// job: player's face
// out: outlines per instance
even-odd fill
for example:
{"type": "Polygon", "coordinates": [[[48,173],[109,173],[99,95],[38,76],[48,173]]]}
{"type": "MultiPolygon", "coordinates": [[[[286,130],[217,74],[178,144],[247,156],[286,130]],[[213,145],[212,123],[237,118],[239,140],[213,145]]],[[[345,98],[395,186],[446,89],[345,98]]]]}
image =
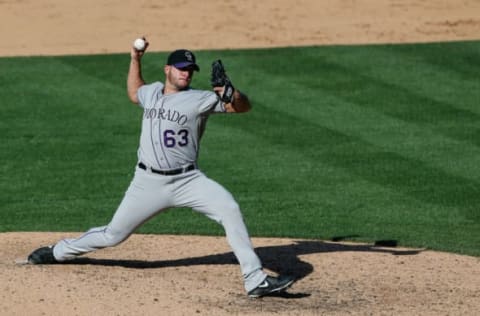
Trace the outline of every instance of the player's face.
{"type": "Polygon", "coordinates": [[[178,90],[184,90],[189,86],[193,76],[194,68],[190,67],[180,69],[173,66],[166,65],[165,70],[166,80],[174,87],[178,90]]]}

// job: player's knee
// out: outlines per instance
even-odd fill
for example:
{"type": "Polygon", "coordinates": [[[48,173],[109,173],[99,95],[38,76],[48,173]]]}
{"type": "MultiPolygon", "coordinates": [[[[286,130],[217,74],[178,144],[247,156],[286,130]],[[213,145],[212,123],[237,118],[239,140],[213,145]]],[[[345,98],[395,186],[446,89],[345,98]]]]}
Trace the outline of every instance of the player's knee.
{"type": "Polygon", "coordinates": [[[227,204],[224,205],[222,209],[223,210],[222,215],[222,222],[224,222],[227,220],[231,220],[235,221],[237,218],[241,218],[241,211],[239,205],[234,201],[232,201],[227,204]]]}
{"type": "Polygon", "coordinates": [[[225,211],[231,213],[238,213],[240,212],[240,208],[237,202],[233,200],[225,204],[224,207],[225,211]]]}

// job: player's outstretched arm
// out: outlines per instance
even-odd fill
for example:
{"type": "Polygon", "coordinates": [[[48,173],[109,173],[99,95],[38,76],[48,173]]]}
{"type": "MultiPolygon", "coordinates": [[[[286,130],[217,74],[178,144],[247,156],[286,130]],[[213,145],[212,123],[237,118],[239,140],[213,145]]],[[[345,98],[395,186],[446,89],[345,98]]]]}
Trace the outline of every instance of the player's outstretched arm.
{"type": "Polygon", "coordinates": [[[138,104],[139,102],[137,95],[137,92],[140,87],[145,84],[144,80],[141,73],[141,59],[144,54],[147,47],[149,43],[145,40],[145,46],[141,51],[133,46],[131,48],[131,54],[130,52],[131,57],[129,69],[127,79],[127,93],[129,98],[133,103],[138,104]]]}
{"type": "MultiPolygon", "coordinates": [[[[247,96],[238,90],[235,90],[233,97],[232,103],[225,105],[232,108],[233,112],[241,113],[250,111],[251,107],[251,104],[247,96]]],[[[227,110],[228,112],[228,107],[227,110]]]]}

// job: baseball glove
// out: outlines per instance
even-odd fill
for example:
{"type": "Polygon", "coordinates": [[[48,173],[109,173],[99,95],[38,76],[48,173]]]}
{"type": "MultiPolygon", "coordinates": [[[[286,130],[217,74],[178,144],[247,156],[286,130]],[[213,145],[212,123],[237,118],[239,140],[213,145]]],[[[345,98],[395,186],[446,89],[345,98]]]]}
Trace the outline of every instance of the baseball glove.
{"type": "Polygon", "coordinates": [[[227,103],[231,103],[233,100],[234,87],[227,75],[224,67],[221,60],[217,60],[212,63],[211,83],[212,87],[224,87],[224,92],[220,97],[223,102],[227,103]]]}

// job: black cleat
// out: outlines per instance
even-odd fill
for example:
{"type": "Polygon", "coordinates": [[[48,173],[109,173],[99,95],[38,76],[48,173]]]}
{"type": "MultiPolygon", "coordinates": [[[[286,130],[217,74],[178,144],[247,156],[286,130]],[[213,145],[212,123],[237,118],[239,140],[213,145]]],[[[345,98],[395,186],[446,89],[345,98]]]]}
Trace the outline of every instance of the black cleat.
{"type": "Polygon", "coordinates": [[[292,285],[295,280],[293,277],[287,276],[279,276],[277,277],[267,276],[267,278],[258,286],[254,289],[248,292],[248,296],[252,298],[256,298],[265,296],[281,292],[288,288],[288,287],[292,285]]]}
{"type": "Polygon", "coordinates": [[[33,264],[51,264],[58,263],[53,254],[53,247],[55,246],[50,246],[46,247],[42,247],[37,249],[31,253],[28,257],[28,263],[33,264]]]}

